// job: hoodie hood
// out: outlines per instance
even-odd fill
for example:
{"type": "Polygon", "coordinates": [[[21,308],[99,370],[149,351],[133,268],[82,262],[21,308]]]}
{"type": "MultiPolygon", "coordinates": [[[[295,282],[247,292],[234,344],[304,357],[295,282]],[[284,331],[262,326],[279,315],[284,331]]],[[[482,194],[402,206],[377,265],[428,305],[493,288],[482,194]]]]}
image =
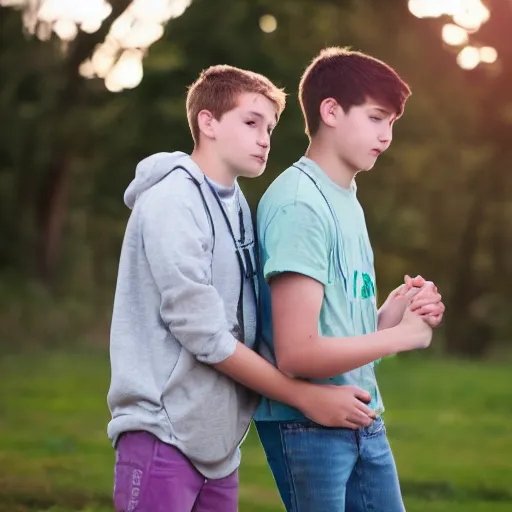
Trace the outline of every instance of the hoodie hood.
{"type": "Polygon", "coordinates": [[[167,153],[163,152],[152,155],[144,159],[137,165],[136,170],[135,177],[126,190],[124,196],[124,203],[132,210],[135,203],[139,196],[144,192],[166,177],[176,166],[182,166],[187,169],[194,178],[201,184],[204,179],[204,174],[187,153],[176,151],[178,152],[167,153]]]}

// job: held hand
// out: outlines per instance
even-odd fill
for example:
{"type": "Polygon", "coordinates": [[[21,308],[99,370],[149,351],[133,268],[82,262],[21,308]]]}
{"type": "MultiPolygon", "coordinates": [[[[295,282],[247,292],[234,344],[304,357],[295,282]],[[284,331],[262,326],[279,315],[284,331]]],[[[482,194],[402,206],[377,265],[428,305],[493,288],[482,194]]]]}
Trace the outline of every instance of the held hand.
{"type": "Polygon", "coordinates": [[[409,275],[405,275],[404,278],[404,284],[405,290],[406,292],[412,289],[413,288],[422,288],[426,283],[425,279],[421,276],[417,276],[413,278],[412,279],[409,275]]]}
{"type": "Polygon", "coordinates": [[[407,275],[404,278],[404,283],[390,293],[385,302],[379,310],[378,329],[383,330],[398,325],[402,318],[406,307],[410,304],[411,299],[420,291],[421,287],[425,285],[425,280],[420,276],[412,278],[407,275]]]}
{"type": "Polygon", "coordinates": [[[429,347],[432,339],[432,329],[425,317],[423,317],[411,310],[411,307],[407,307],[403,316],[402,320],[398,326],[403,332],[403,336],[406,341],[405,350],[424,349],[429,347]]]}
{"type": "Polygon", "coordinates": [[[342,427],[352,429],[358,429],[364,427],[369,426],[376,417],[375,413],[365,404],[371,401],[370,395],[365,391],[355,386],[348,385],[344,386],[307,384],[303,391],[301,411],[311,420],[326,427],[342,427]]]}
{"type": "Polygon", "coordinates": [[[423,319],[428,323],[430,327],[435,328],[439,326],[443,318],[445,307],[442,302],[442,298],[434,284],[429,282],[412,298],[411,305],[411,310],[422,316],[423,319]]]}
{"type": "Polygon", "coordinates": [[[406,297],[410,298],[413,296],[427,283],[423,277],[419,275],[413,278],[408,275],[404,275],[404,283],[390,293],[388,300],[400,297],[406,297]]]}
{"type": "Polygon", "coordinates": [[[427,281],[420,276],[413,278],[405,275],[405,284],[398,288],[398,295],[406,297],[410,300],[411,306],[411,310],[421,315],[430,327],[437,328],[442,321],[445,309],[442,299],[435,284],[431,281],[427,281]]]}

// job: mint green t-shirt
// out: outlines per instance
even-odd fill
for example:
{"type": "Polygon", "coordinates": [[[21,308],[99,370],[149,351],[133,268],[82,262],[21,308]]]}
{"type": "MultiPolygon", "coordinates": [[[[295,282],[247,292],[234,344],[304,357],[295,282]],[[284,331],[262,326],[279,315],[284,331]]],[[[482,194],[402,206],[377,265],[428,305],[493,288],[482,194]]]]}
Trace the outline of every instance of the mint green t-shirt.
{"type": "MultiPolygon", "coordinates": [[[[324,296],[319,317],[318,330],[321,336],[334,338],[358,336],[375,332],[377,328],[377,316],[374,262],[363,210],[357,198],[355,182],[349,190],[338,186],[310,159],[304,157],[280,175],[270,186],[259,203],[257,214],[257,225],[263,274],[260,287],[262,332],[261,354],[275,364],[272,334],[270,291],[267,282],[271,277],[284,272],[294,272],[308,276],[320,282],[324,287],[324,296]]],[[[339,385],[354,384],[368,391],[372,397],[371,408],[379,412],[384,410],[374,371],[374,362],[346,373],[314,382],[339,385]]],[[[282,421],[305,418],[301,412],[285,404],[263,398],[254,418],[258,421],[282,421]]]]}

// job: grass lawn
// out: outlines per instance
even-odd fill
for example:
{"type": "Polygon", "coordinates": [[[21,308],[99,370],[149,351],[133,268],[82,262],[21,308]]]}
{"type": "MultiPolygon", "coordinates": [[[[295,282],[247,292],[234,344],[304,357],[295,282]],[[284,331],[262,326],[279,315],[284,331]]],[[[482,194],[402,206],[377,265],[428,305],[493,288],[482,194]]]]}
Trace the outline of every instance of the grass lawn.
{"type": "MultiPolygon", "coordinates": [[[[387,408],[385,416],[388,432],[399,470],[407,512],[503,512],[512,510],[512,369],[510,365],[433,360],[416,358],[390,359],[380,365],[378,372],[387,408]]],[[[106,436],[106,427],[109,417],[105,399],[109,380],[108,356],[104,353],[81,354],[40,353],[29,355],[3,355],[0,360],[0,512],[33,512],[40,511],[63,512],[106,512],[112,510],[111,501],[113,451],[106,436]]],[[[283,509],[253,428],[243,448],[240,512],[277,512],[283,509]]]]}

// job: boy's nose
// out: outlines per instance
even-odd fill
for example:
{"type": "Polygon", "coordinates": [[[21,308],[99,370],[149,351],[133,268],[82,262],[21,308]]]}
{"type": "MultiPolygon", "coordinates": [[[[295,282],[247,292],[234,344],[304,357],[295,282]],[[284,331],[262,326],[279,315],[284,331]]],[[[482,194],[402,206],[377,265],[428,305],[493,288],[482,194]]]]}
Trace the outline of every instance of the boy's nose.
{"type": "Polygon", "coordinates": [[[257,142],[260,147],[265,148],[265,149],[269,147],[270,143],[270,141],[268,137],[267,138],[263,138],[261,139],[257,142]]]}
{"type": "Polygon", "coordinates": [[[379,141],[383,146],[384,144],[386,150],[389,145],[390,145],[392,138],[392,134],[390,133],[386,133],[388,134],[384,134],[379,137],[379,141]]]}

